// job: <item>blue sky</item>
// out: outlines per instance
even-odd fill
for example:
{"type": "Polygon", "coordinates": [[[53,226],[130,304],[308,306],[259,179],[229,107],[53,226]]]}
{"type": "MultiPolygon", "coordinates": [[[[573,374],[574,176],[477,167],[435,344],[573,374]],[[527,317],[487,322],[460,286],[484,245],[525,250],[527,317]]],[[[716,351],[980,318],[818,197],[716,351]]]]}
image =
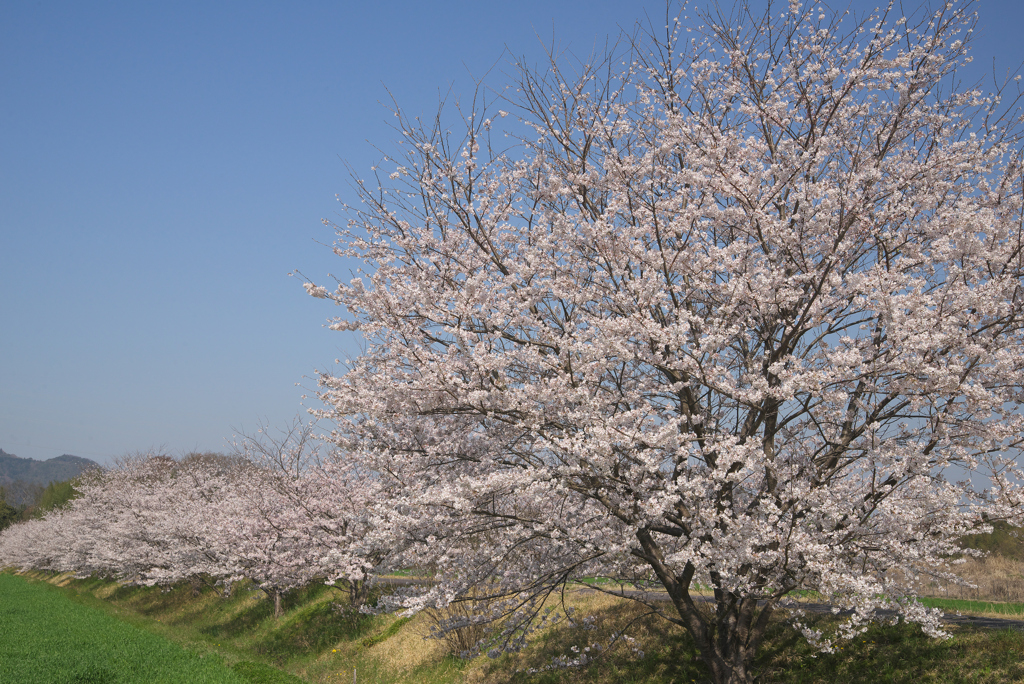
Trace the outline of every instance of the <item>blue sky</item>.
{"type": "MultiPolygon", "coordinates": [[[[328,272],[345,277],[349,267],[330,253],[333,234],[320,219],[341,220],[337,198],[352,200],[346,164],[365,174],[396,137],[383,102],[390,91],[410,113],[433,114],[440,92],[471,95],[472,78],[499,64],[487,82],[499,87],[504,48],[541,62],[541,38],[583,55],[645,14],[664,17],[663,3],[601,0],[381,2],[36,2],[5,0],[0,9],[0,449],[39,460],[70,452],[103,462],[126,453],[157,448],[177,455],[194,449],[224,451],[235,430],[253,432],[259,423],[282,426],[312,402],[316,371],[359,352],[356,339],[323,327],[335,308],[306,296],[294,269],[326,285],[328,272]]],[[[1024,59],[1024,1],[984,0],[978,5],[982,35],[975,48],[977,65],[1016,68],[1024,59]]],[[[855,12],[876,4],[854,0],[855,12]]]]}

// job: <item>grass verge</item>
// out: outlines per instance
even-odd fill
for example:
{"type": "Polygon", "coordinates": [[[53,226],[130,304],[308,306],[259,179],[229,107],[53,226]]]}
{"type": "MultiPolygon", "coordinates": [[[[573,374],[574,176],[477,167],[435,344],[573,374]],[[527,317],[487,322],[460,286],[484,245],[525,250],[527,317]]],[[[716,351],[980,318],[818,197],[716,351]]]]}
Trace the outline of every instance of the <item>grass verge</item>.
{"type": "MultiPolygon", "coordinates": [[[[335,684],[352,682],[354,669],[360,684],[495,684],[509,682],[520,684],[586,683],[689,684],[708,681],[707,672],[687,634],[662,619],[642,614],[642,606],[598,592],[571,592],[566,598],[582,620],[573,626],[566,621],[540,632],[524,652],[466,661],[447,655],[443,641],[423,639],[430,627],[429,616],[364,615],[345,606],[343,593],[328,587],[314,586],[285,597],[283,618],[274,618],[272,603],[262,593],[242,584],[226,596],[215,588],[183,585],[167,589],[121,586],[101,579],[73,580],[36,576],[62,585],[61,592],[81,604],[92,606],[230,666],[234,675],[245,681],[271,684],[304,681],[335,684]],[[583,654],[595,657],[591,663],[576,669],[551,668],[555,658],[583,654]],[[612,641],[612,635],[631,624],[628,633],[635,641],[612,641]]],[[[883,682],[1024,682],[1024,633],[959,626],[949,627],[954,637],[943,642],[927,638],[913,625],[876,626],[854,641],[842,643],[833,655],[817,653],[783,621],[774,624],[756,665],[759,682],[883,682]]],[[[816,628],[828,630],[836,619],[827,615],[807,618],[816,628]]],[[[948,611],[961,601],[941,606],[948,611]]]]}

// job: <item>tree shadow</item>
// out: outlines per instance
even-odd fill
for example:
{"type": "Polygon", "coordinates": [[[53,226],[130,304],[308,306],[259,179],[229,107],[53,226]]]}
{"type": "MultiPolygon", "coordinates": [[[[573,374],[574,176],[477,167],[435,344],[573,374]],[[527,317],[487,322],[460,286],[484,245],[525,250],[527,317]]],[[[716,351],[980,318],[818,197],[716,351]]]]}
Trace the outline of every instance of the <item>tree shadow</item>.
{"type": "Polygon", "coordinates": [[[281,624],[257,639],[253,645],[254,652],[282,665],[297,655],[319,655],[343,640],[355,640],[373,633],[379,620],[374,616],[348,610],[338,610],[331,602],[319,602],[299,609],[281,618],[281,624]]]}

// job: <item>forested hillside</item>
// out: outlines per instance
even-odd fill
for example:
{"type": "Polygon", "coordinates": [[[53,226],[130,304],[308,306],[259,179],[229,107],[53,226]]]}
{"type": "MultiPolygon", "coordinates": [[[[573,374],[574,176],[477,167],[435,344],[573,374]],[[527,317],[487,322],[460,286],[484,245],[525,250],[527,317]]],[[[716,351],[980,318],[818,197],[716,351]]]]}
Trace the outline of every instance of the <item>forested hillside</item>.
{"type": "Polygon", "coordinates": [[[0,449],[0,486],[4,489],[6,502],[13,505],[27,505],[37,499],[42,489],[53,482],[66,481],[76,477],[88,469],[99,467],[98,463],[89,459],[67,454],[43,461],[15,456],[0,449]]]}
{"type": "Polygon", "coordinates": [[[0,485],[17,480],[45,485],[53,481],[66,480],[77,476],[89,468],[99,467],[98,463],[89,459],[72,455],[66,454],[43,461],[27,458],[22,458],[0,449],[0,485]]]}

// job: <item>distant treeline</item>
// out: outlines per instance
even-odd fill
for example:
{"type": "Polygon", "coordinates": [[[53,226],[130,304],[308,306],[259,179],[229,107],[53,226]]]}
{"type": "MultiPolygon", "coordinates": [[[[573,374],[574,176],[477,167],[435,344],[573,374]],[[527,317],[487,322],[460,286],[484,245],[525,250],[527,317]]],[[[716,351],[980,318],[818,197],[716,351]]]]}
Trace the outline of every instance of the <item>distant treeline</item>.
{"type": "Polygon", "coordinates": [[[68,480],[52,482],[45,486],[35,483],[16,481],[0,487],[0,531],[17,522],[41,517],[50,511],[62,507],[78,495],[75,486],[77,477],[68,480]]]}
{"type": "Polygon", "coordinates": [[[1002,521],[992,522],[993,532],[986,534],[968,535],[962,538],[961,545],[965,548],[977,549],[1015,560],[1024,561],[1024,528],[1016,527],[1002,521]]]}

